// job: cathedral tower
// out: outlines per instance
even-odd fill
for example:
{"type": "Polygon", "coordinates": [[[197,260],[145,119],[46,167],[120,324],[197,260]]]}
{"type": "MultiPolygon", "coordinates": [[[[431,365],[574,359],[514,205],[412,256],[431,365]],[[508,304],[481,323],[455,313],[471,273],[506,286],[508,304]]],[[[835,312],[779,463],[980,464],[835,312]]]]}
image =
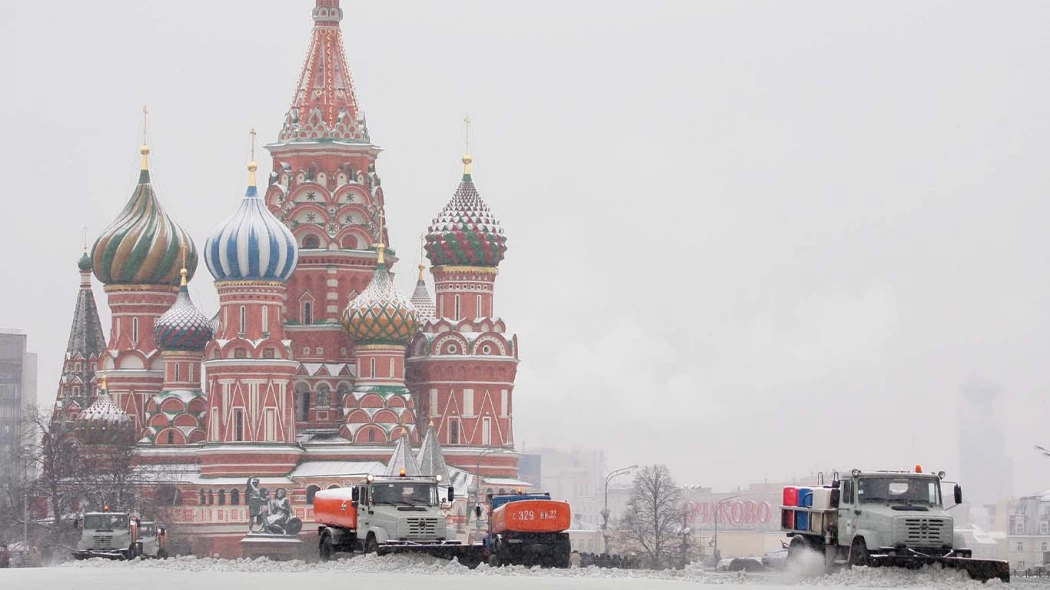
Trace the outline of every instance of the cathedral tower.
{"type": "Polygon", "coordinates": [[[298,251],[293,234],[272,215],[258,193],[255,175],[257,165],[253,160],[249,165],[249,186],[238,210],[209,237],[204,249],[207,266],[214,277],[220,303],[219,321],[215,336],[205,350],[208,400],[207,445],[200,453],[202,475],[285,475],[297,463],[301,450],[297,447],[291,380],[299,362],[295,361],[281,320],[286,291],[286,283],[296,267],[298,251]]]}
{"type": "Polygon", "coordinates": [[[115,404],[129,416],[137,432],[143,428],[145,404],[148,398],[161,389],[164,381],[163,366],[154,336],[155,321],[174,304],[178,290],[179,270],[184,260],[190,278],[197,267],[197,251],[188,234],[165,213],[151,184],[148,157],[151,149],[144,142],[140,149],[141,165],[138,184],[124,209],[95,242],[91,252],[91,259],[95,277],[104,284],[112,319],[108,350],[101,367],[108,379],[109,394],[115,404]]]}
{"type": "Polygon", "coordinates": [[[53,418],[60,423],[64,432],[70,432],[79,413],[86,409],[95,399],[95,375],[106,349],[104,335],[92,289],[91,279],[92,261],[85,250],[78,264],[80,275],[80,285],[61,375],[53,418]]]}
{"type": "MultiPolygon", "coordinates": [[[[297,416],[302,432],[335,434],[342,422],[340,408],[353,376],[353,342],[340,327],[342,307],[365,289],[372,277],[377,255],[376,244],[385,241],[377,215],[384,205],[383,189],[374,164],[381,149],[371,142],[362,110],[358,103],[339,28],[344,15],[339,0],[317,0],[314,8],[312,38],[296,89],[277,142],[266,146],[274,159],[265,196],[268,207],[292,232],[300,249],[299,263],[287,286],[286,328],[295,356],[302,362],[295,380],[297,416]]],[[[394,262],[392,250],[386,252],[386,264],[394,262]]]]}
{"type": "Polygon", "coordinates": [[[494,287],[499,265],[506,251],[503,229],[478,192],[471,174],[472,157],[468,154],[463,156],[464,174],[452,198],[433,222],[425,238],[427,255],[432,263],[436,297],[436,318],[425,323],[422,334],[416,336],[410,349],[408,384],[419,400],[420,419],[433,421],[438,440],[445,449],[448,462],[455,466],[491,477],[517,477],[517,455],[513,449],[513,390],[518,360],[517,337],[507,332],[505,324],[494,312],[494,287]]]}

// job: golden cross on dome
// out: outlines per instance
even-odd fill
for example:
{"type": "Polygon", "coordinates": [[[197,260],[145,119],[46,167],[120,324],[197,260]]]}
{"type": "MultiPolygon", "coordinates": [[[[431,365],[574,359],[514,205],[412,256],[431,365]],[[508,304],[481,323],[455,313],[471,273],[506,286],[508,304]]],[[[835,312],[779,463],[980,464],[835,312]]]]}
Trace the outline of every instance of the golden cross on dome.
{"type": "Polygon", "coordinates": [[[253,126],[249,132],[251,137],[250,156],[250,160],[253,161],[255,160],[255,149],[256,135],[256,131],[253,126]]]}
{"type": "Polygon", "coordinates": [[[419,274],[418,278],[419,282],[424,280],[424,271],[426,267],[424,262],[425,254],[425,235],[421,233],[420,238],[420,261],[418,267],[419,274]]]}
{"type": "Polygon", "coordinates": [[[148,114],[148,110],[147,105],[144,105],[142,109],[143,115],[143,145],[147,145],[147,134],[148,114]]]}
{"type": "Polygon", "coordinates": [[[83,252],[86,253],[87,251],[87,232],[88,230],[87,226],[82,226],[82,242],[83,252]]]}
{"type": "Polygon", "coordinates": [[[385,248],[383,232],[384,230],[384,211],[381,206],[377,214],[378,218],[379,230],[378,236],[379,235],[377,246],[377,264],[385,264],[385,259],[384,254],[385,248]]]}
{"type": "Polygon", "coordinates": [[[141,160],[141,170],[148,170],[148,156],[150,152],[148,145],[148,109],[146,105],[144,105],[142,110],[143,114],[143,140],[140,148],[141,160]]]}

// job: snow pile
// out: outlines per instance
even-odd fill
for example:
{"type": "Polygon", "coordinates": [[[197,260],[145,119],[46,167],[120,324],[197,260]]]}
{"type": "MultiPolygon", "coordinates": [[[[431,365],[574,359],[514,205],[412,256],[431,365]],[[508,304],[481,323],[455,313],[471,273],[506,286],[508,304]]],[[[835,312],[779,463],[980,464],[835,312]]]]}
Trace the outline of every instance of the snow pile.
{"type": "Polygon", "coordinates": [[[694,564],[683,570],[656,571],[608,569],[592,567],[580,569],[543,569],[538,567],[510,566],[494,568],[484,564],[472,570],[457,562],[421,555],[358,556],[351,558],[346,557],[325,563],[309,563],[302,561],[271,561],[266,558],[229,560],[211,558],[181,557],[164,560],[140,560],[124,562],[95,559],[68,563],[62,566],[68,568],[155,570],[194,572],[328,573],[374,575],[399,574],[421,576],[532,577],[582,579],[624,579],[677,581],[718,585],[799,585],[825,587],[912,588],[945,588],[971,590],[985,589],[1002,583],[994,580],[984,584],[969,579],[965,572],[935,568],[912,571],[889,568],[856,568],[822,576],[823,557],[812,552],[786,571],[774,573],[709,572],[694,564]]]}

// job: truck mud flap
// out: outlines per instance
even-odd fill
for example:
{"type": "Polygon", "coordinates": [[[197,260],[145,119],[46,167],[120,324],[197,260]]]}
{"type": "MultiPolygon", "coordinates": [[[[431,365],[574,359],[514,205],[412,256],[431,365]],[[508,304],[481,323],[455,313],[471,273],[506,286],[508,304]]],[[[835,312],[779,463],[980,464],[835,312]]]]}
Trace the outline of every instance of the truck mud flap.
{"type": "Polygon", "coordinates": [[[1008,584],[1010,580],[1009,562],[997,560],[988,560],[954,557],[943,557],[916,555],[879,555],[871,557],[872,565],[878,567],[897,567],[909,569],[919,569],[924,566],[932,566],[939,565],[946,568],[964,570],[975,580],[986,581],[993,579],[998,579],[1008,584]]]}

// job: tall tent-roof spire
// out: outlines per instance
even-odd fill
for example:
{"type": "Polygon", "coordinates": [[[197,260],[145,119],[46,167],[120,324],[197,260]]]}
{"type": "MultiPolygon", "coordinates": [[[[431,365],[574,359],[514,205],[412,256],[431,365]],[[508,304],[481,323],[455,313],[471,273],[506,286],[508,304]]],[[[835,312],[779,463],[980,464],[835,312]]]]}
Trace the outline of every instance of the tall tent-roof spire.
{"type": "Polygon", "coordinates": [[[420,263],[418,266],[418,276],[416,286],[410,298],[410,302],[415,306],[417,313],[420,322],[425,322],[436,318],[436,306],[428,291],[424,277],[424,273],[426,266],[423,262],[425,258],[425,236],[420,235],[420,263]]]}
{"type": "Polygon", "coordinates": [[[84,251],[77,265],[81,275],[81,281],[66,351],[68,357],[78,352],[83,358],[100,357],[106,349],[105,337],[93,293],[90,279],[92,268],[92,263],[85,244],[84,251]]]}
{"type": "Polygon", "coordinates": [[[434,427],[433,420],[429,424],[418,455],[417,460],[422,475],[429,476],[441,476],[443,482],[451,482],[450,474],[434,427]]]}
{"type": "Polygon", "coordinates": [[[357,143],[370,143],[364,118],[358,104],[350,70],[347,64],[340,27],[343,14],[339,0],[317,0],[313,14],[314,27],[310,46],[289,111],[279,136],[280,142],[330,140],[357,143]]]}
{"type": "Polygon", "coordinates": [[[408,477],[421,476],[420,468],[411,452],[411,446],[408,429],[403,427],[402,432],[384,474],[388,476],[400,476],[402,468],[405,472],[404,475],[408,477]]]}

